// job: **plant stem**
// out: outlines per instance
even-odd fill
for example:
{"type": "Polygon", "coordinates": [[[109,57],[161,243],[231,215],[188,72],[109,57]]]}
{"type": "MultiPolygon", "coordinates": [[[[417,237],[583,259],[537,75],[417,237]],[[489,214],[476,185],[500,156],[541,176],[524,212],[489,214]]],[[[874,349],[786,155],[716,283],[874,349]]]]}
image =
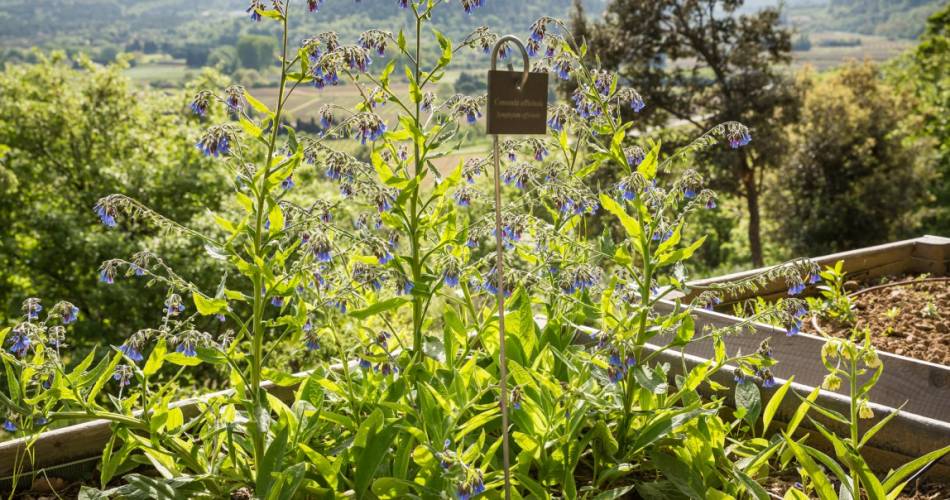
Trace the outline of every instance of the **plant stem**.
{"type": "MultiPolygon", "coordinates": [[[[254,424],[250,427],[254,453],[255,467],[263,461],[266,430],[262,428],[261,413],[263,409],[262,391],[261,387],[262,377],[263,343],[264,332],[263,317],[265,294],[263,288],[264,269],[258,268],[252,280],[254,288],[253,295],[252,347],[250,372],[252,412],[250,419],[254,424]]],[[[257,196],[253,262],[266,261],[263,247],[264,241],[262,236],[265,215],[267,208],[268,178],[275,151],[281,116],[284,104],[287,75],[288,20],[290,5],[289,0],[285,5],[282,23],[281,68],[280,86],[276,110],[272,120],[271,136],[268,142],[268,151],[257,196]]]]}
{"type": "MultiPolygon", "coordinates": [[[[423,168],[424,161],[418,139],[414,143],[414,174],[416,181],[411,192],[410,223],[411,267],[413,283],[420,283],[422,276],[422,263],[420,257],[419,217],[418,208],[419,178],[423,168]]],[[[421,296],[414,294],[412,302],[413,310],[413,348],[412,357],[414,361],[421,361],[423,353],[423,339],[422,335],[423,307],[421,296]]],[[[421,34],[422,19],[416,11],[416,30],[414,68],[414,78],[417,85],[419,85],[420,74],[421,34]]],[[[417,129],[421,130],[421,103],[417,101],[415,105],[414,122],[417,129]]],[[[420,86],[419,92],[423,91],[420,86]]]]}
{"type": "MultiPolygon", "coordinates": [[[[858,423],[857,384],[857,356],[852,348],[851,360],[849,360],[850,412],[850,432],[851,444],[856,450],[858,443],[858,423]]],[[[857,472],[854,468],[851,468],[851,473],[852,489],[854,493],[854,498],[861,499],[861,494],[857,472]]]]}

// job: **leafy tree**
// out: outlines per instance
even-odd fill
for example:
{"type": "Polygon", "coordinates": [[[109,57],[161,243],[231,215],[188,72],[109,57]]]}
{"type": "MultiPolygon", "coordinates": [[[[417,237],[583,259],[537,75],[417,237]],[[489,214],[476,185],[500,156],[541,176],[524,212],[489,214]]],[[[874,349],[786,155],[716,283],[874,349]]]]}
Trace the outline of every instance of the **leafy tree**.
{"type": "MultiPolygon", "coordinates": [[[[132,236],[104,229],[92,209],[99,197],[118,190],[133,193],[165,213],[192,221],[204,213],[203,206],[217,207],[222,186],[193,145],[201,125],[196,120],[184,117],[185,95],[171,97],[135,90],[122,74],[122,65],[98,66],[83,58],[76,59],[77,70],[62,52],[42,56],[38,65],[9,65],[0,75],[0,147],[8,151],[0,157],[0,286],[0,318],[4,320],[19,315],[20,302],[30,296],[63,297],[79,306],[82,312],[72,344],[112,341],[153,322],[161,313],[164,298],[161,291],[117,283],[115,288],[99,286],[96,270],[101,262],[117,253],[130,254],[142,249],[132,236]],[[141,303],[154,305],[143,310],[141,303]]],[[[194,245],[189,247],[180,239],[139,225],[134,231],[152,248],[159,250],[204,278],[210,265],[199,257],[205,251],[194,245]]]]}
{"type": "Polygon", "coordinates": [[[239,60],[237,52],[235,48],[230,46],[222,46],[212,50],[208,56],[207,64],[212,67],[226,74],[230,74],[237,70],[239,64],[239,60]]]}
{"type": "Polygon", "coordinates": [[[734,120],[748,125],[753,135],[752,143],[737,154],[717,154],[706,163],[714,188],[744,196],[749,217],[748,232],[752,261],[759,266],[762,262],[760,202],[765,171],[777,166],[787,146],[782,125],[795,121],[800,93],[780,67],[790,61],[790,33],[780,26],[780,12],[771,7],[748,15],[737,15],[736,11],[743,5],[743,0],[613,0],[608,5],[604,21],[578,26],[575,15],[574,32],[587,38],[593,54],[600,58],[605,66],[618,71],[624,80],[642,93],[647,104],[643,119],[657,126],[672,122],[690,124],[700,131],[709,130],[717,124],[734,120]]]}
{"type": "Polygon", "coordinates": [[[269,38],[265,36],[255,35],[247,35],[242,37],[238,40],[236,49],[241,66],[245,68],[260,70],[273,62],[273,41],[269,38]]]}
{"type": "Polygon", "coordinates": [[[906,99],[882,80],[877,67],[867,63],[850,65],[830,78],[817,80],[808,91],[804,100],[801,122],[792,127],[793,149],[789,163],[778,177],[782,190],[774,199],[776,212],[782,212],[779,235],[795,252],[818,254],[858,247],[912,235],[918,224],[917,210],[927,199],[927,187],[933,178],[927,148],[921,142],[913,140],[911,132],[902,127],[906,99]]]}
{"type": "Polygon", "coordinates": [[[473,73],[462,72],[459,76],[454,86],[455,91],[466,94],[476,94],[485,92],[487,85],[485,81],[484,76],[480,76],[473,73]]]}
{"type": "Polygon", "coordinates": [[[934,141],[937,154],[936,166],[938,174],[932,190],[935,199],[926,215],[924,225],[927,231],[939,234],[950,234],[950,118],[947,111],[950,107],[950,3],[934,14],[928,21],[926,30],[919,46],[910,54],[895,65],[894,79],[901,86],[910,88],[915,98],[915,106],[911,115],[920,120],[920,126],[913,129],[920,135],[934,141]]]}

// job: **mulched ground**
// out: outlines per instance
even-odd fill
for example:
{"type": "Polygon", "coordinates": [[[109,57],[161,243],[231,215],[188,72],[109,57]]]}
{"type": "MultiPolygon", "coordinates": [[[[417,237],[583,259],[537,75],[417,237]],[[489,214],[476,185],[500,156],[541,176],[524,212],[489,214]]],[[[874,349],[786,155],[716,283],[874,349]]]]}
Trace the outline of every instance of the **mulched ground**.
{"type": "MultiPolygon", "coordinates": [[[[857,320],[856,326],[861,329],[869,327],[872,333],[872,343],[879,350],[940,364],[950,365],[950,281],[919,281],[912,284],[879,288],[856,294],[851,298],[855,304],[857,320]]],[[[850,335],[850,327],[819,319],[819,326],[827,333],[841,337],[850,335]]],[[[866,289],[882,283],[878,282],[861,284],[860,289],[866,289]]],[[[903,277],[892,280],[893,282],[911,280],[915,277],[903,277]]],[[[857,283],[852,283],[853,288],[858,288],[857,283]]]]}

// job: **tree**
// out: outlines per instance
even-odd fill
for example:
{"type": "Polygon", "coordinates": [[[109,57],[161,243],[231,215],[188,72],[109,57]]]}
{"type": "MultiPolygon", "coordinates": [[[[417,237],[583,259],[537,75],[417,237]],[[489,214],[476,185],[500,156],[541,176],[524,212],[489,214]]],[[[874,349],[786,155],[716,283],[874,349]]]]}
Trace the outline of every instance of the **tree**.
{"type": "Polygon", "coordinates": [[[919,208],[925,204],[928,186],[934,179],[927,145],[915,140],[903,124],[907,104],[904,97],[884,82],[875,66],[866,63],[848,66],[832,77],[817,80],[806,93],[800,123],[791,127],[793,146],[789,163],[778,178],[781,190],[773,199],[775,211],[785,214],[780,220],[780,237],[798,254],[820,254],[873,244],[913,235],[918,223],[919,208]]]}
{"type": "Polygon", "coordinates": [[[751,257],[756,266],[762,264],[760,201],[765,171],[777,165],[787,146],[782,126],[795,120],[800,96],[792,80],[779,68],[790,61],[790,33],[780,26],[780,12],[770,7],[749,15],[736,15],[743,0],[613,0],[608,4],[604,21],[578,26],[575,14],[574,33],[587,33],[591,51],[609,68],[618,72],[629,85],[639,90],[647,104],[642,120],[653,125],[665,125],[673,121],[689,124],[703,131],[730,120],[742,122],[752,130],[753,139],[748,147],[727,154],[715,153],[714,161],[707,161],[710,180],[714,188],[744,196],[749,217],[748,232],[751,257]]]}
{"type": "Polygon", "coordinates": [[[260,70],[270,65],[273,61],[273,42],[269,37],[258,35],[246,35],[239,38],[236,49],[242,67],[250,69],[260,70]]]}
{"type": "MultiPolygon", "coordinates": [[[[73,344],[113,342],[138,328],[153,325],[165,299],[161,291],[146,289],[131,282],[106,286],[98,282],[97,270],[102,261],[117,256],[128,257],[143,248],[128,235],[103,228],[92,208],[100,196],[115,192],[125,192],[149,203],[162,213],[186,221],[203,221],[204,206],[216,207],[224,190],[211,165],[193,145],[203,126],[187,113],[186,95],[180,94],[171,97],[134,88],[119,65],[99,66],[82,57],[72,62],[61,53],[42,55],[37,65],[8,65],[0,75],[0,143],[7,152],[0,155],[0,271],[0,323],[21,315],[20,304],[27,297],[42,297],[48,306],[52,300],[68,300],[82,309],[73,344]]],[[[144,238],[149,247],[163,253],[207,284],[214,272],[201,247],[148,228],[148,224],[133,224],[131,233],[144,238]]]]}
{"type": "Polygon", "coordinates": [[[220,46],[212,50],[208,56],[207,62],[208,66],[212,67],[226,74],[231,74],[238,69],[239,61],[237,51],[232,46],[220,46]]]}
{"type": "Polygon", "coordinates": [[[900,86],[911,89],[915,98],[915,104],[912,115],[920,120],[920,127],[913,127],[918,136],[932,140],[937,154],[936,165],[938,176],[931,188],[935,199],[925,217],[924,228],[936,234],[950,234],[950,112],[950,27],[950,3],[929,18],[925,32],[918,47],[907,57],[898,62],[894,76],[900,86]]]}

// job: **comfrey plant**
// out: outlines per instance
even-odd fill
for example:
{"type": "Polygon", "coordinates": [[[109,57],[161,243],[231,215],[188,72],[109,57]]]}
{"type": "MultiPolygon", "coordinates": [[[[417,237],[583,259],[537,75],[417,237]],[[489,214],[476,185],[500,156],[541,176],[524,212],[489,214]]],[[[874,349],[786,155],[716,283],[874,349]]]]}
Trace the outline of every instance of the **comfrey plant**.
{"type": "Polygon", "coordinates": [[[809,306],[820,316],[845,325],[853,325],[856,320],[854,309],[854,304],[844,288],[846,274],[843,270],[843,261],[839,260],[832,266],[828,266],[818,275],[823,282],[819,287],[820,291],[820,298],[809,298],[809,306]]]}
{"type": "MultiPolygon", "coordinates": [[[[838,391],[844,383],[848,390],[849,402],[848,416],[815,403],[813,395],[804,400],[803,408],[798,411],[803,416],[808,409],[815,409],[831,427],[810,418],[812,424],[834,449],[834,458],[804,443],[806,439],[794,440],[786,432],[783,437],[800,466],[805,490],[811,491],[821,499],[852,498],[886,499],[895,497],[915,478],[931,464],[950,452],[950,445],[925,454],[890,472],[881,480],[873,473],[862,455],[862,449],[900,410],[896,410],[880,418],[862,433],[860,424],[862,420],[874,419],[875,415],[870,403],[870,393],[885,368],[870,341],[870,329],[855,330],[850,338],[827,338],[821,353],[822,361],[828,372],[822,384],[823,389],[838,391]],[[848,434],[841,438],[835,431],[835,427],[847,429],[848,434]],[[839,484],[837,493],[833,483],[839,484]]],[[[803,491],[795,489],[790,491],[791,498],[808,498],[803,491]]]]}
{"type": "MultiPolygon", "coordinates": [[[[76,309],[64,304],[52,309],[52,320],[39,324],[40,302],[27,301],[24,323],[9,331],[3,356],[11,389],[2,401],[9,412],[7,429],[30,433],[52,421],[99,418],[113,422],[115,432],[103,455],[101,487],[134,462],[152,465],[161,477],[128,474],[124,485],[97,494],[137,495],[171,487],[190,496],[469,498],[502,488],[496,293],[501,285],[510,294],[507,321],[515,490],[536,498],[623,495],[645,474],[658,479],[636,485],[641,496],[662,496],[672,489],[693,496],[762,494],[752,468],[726,447],[726,440],[744,440],[756,417],[757,387],[773,385],[771,350],[727,356],[725,338],[766,317],[797,332],[806,309],[794,296],[730,329],[696,329],[692,312],[714,305],[734,291],[782,277],[796,296],[817,271],[810,261],[790,262],[738,283],[706,289],[694,301],[666,300],[688,291],[686,264],[703,241],[683,242],[690,213],[717,207],[699,171],[681,167],[694,151],[724,143],[735,149],[751,141],[750,131],[734,121],[715,128],[684,149],[663,158],[658,143],[636,141],[631,118],[647,104],[613,74],[585,65],[586,50],[559,21],[545,17],[533,23],[527,48],[536,59],[534,69],[577,84],[570,101],[550,107],[548,136],[506,140],[501,151],[506,192],[501,238],[507,250],[506,283],[500,283],[489,246],[495,235],[491,199],[481,194],[491,156],[464,159],[447,169],[437,167],[467,136],[481,117],[485,96],[438,96],[433,90],[460,50],[488,51],[499,37],[481,26],[457,43],[427,27],[436,8],[460,8],[445,1],[396,1],[411,22],[407,33],[369,30],[349,45],[332,32],[314,34],[292,50],[287,31],[293,16],[317,11],[321,2],[253,1],[247,10],[253,22],[277,24],[280,34],[280,84],[276,104],[268,107],[239,86],[196,94],[189,111],[206,120],[212,107],[226,108],[230,121],[211,124],[195,144],[234,182],[234,212],[214,215],[219,231],[209,234],[184,227],[122,194],[103,198],[93,209],[106,227],[117,229],[132,220],[195,238],[225,272],[217,289],[204,291],[151,251],[105,262],[99,272],[103,286],[124,278],[167,288],[157,327],[135,333],[98,363],[93,354],[68,371],[55,349],[76,309]],[[361,97],[352,110],[330,103],[318,108],[323,133],[300,137],[285,121],[285,104],[300,84],[323,88],[346,81],[361,97]],[[208,364],[224,373],[231,389],[182,408],[171,405],[185,367],[208,364]],[[736,367],[737,399],[747,402],[743,427],[720,419],[723,400],[704,400],[696,389],[727,364],[736,367]],[[677,375],[659,356],[696,342],[713,342],[715,358],[677,375]],[[299,375],[274,363],[287,350],[318,352],[294,360],[330,359],[299,375]],[[621,173],[616,186],[594,186],[592,173],[607,168],[621,173]],[[368,149],[367,162],[335,147],[342,141],[357,141],[368,149]],[[314,183],[326,193],[315,200],[301,194],[303,183],[314,183]],[[273,387],[296,387],[291,401],[267,392],[273,387]],[[389,123],[376,111],[384,105],[398,110],[389,123]]],[[[461,8],[470,13],[482,2],[462,0],[461,8]]]]}

